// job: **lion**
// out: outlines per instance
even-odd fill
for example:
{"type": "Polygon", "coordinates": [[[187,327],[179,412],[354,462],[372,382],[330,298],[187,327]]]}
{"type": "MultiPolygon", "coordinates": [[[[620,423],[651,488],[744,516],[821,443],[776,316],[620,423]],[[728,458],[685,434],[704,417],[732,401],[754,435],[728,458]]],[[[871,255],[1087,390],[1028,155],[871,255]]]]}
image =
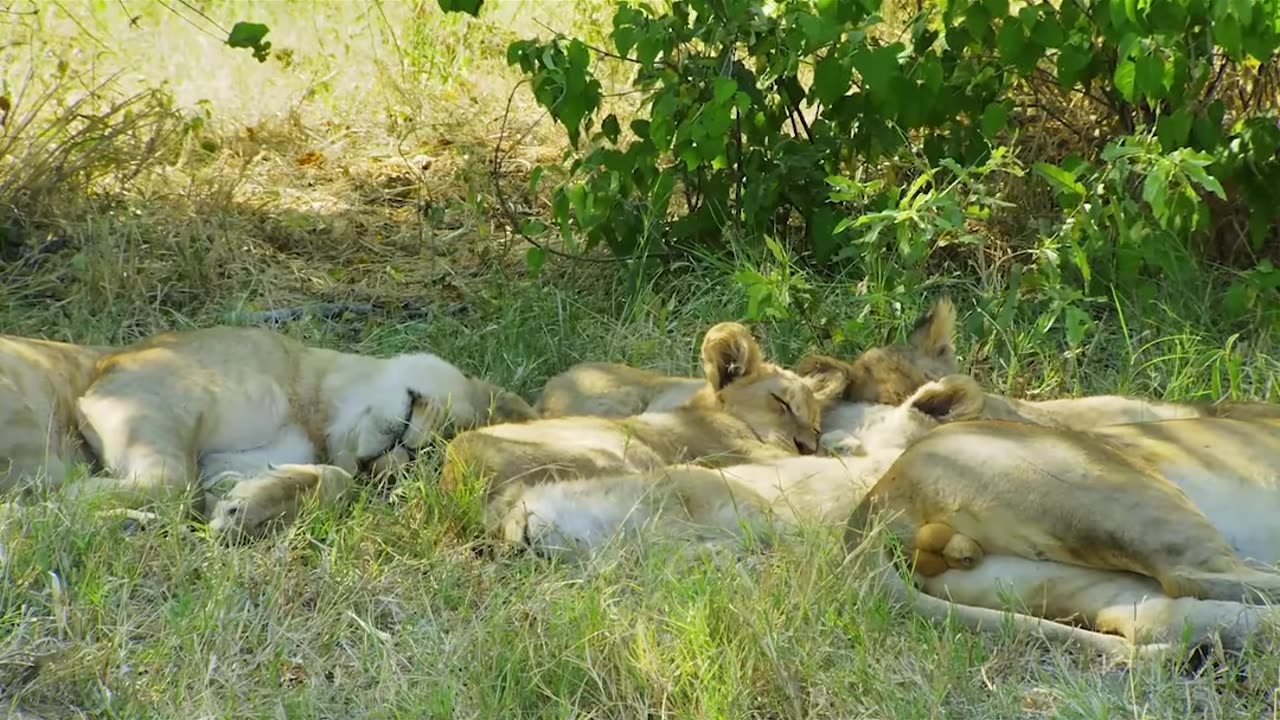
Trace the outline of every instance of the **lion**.
{"type": "Polygon", "coordinates": [[[162,333],[104,355],[97,361],[90,384],[76,402],[77,425],[106,472],[66,488],[74,498],[105,493],[116,503],[135,508],[154,501],[182,498],[198,516],[207,512],[207,502],[194,492],[204,479],[229,473],[246,477],[267,474],[268,465],[330,464],[349,474],[392,470],[410,460],[436,433],[449,434],[495,422],[520,422],[536,417],[533,408],[519,396],[465,372],[437,355],[423,352],[382,358],[311,347],[267,329],[222,327],[162,333]]]}
{"type": "MultiPolygon", "coordinates": [[[[847,374],[845,399],[899,405],[925,382],[958,372],[951,337],[954,331],[955,311],[951,300],[943,298],[915,323],[907,343],[878,347],[866,352],[858,363],[824,362],[825,356],[814,356],[794,370],[803,375],[847,374]]],[[[681,377],[619,363],[588,362],[577,364],[546,381],[536,407],[544,418],[583,415],[620,417],[667,410],[687,405],[706,384],[701,378],[681,377]]]]}
{"type": "Polygon", "coordinates": [[[546,554],[576,557],[614,541],[642,537],[680,540],[693,544],[739,546],[747,536],[768,538],[806,523],[844,528],[850,553],[871,537],[881,541],[870,555],[891,571],[895,564],[867,509],[885,495],[887,509],[907,514],[908,520],[890,519],[889,530],[903,538],[910,581],[888,574],[892,594],[935,620],[951,618],[976,629],[999,629],[1006,620],[1047,638],[1078,643],[1116,659],[1176,650],[1185,631],[1192,645],[1217,637],[1229,649],[1241,649],[1274,619],[1269,610],[1241,595],[1248,588],[1275,591],[1280,576],[1264,568],[1280,559],[1280,526],[1270,521],[1280,510],[1280,482],[1272,469],[1280,441],[1273,420],[1193,419],[1101,428],[1096,435],[1012,422],[975,420],[984,409],[984,393],[970,377],[953,375],[927,382],[901,406],[846,402],[824,419],[823,446],[835,455],[784,458],[717,468],[682,465],[643,472],[517,487],[495,531],[505,540],[546,554]],[[1215,460],[1199,450],[1219,440],[1206,429],[1223,423],[1248,430],[1229,430],[1221,447],[1229,457],[1244,458],[1246,448],[1268,448],[1257,461],[1234,460],[1230,471],[1213,470],[1215,460]],[[1180,463],[1176,488],[1163,487],[1148,467],[1162,457],[1180,463]],[[1114,446],[1129,465],[1106,465],[1086,453],[1114,446]],[[1133,559],[1163,557],[1171,584],[1133,559]],[[955,457],[965,455],[963,483],[954,483],[955,457]],[[1020,482],[1004,482],[1009,465],[1021,467],[1020,482]],[[1018,442],[999,437],[992,428],[1023,435],[1018,442]],[[909,470],[918,483],[892,479],[909,470]],[[1076,537],[1078,545],[1063,548],[1061,537],[1076,537]],[[1004,611],[1010,597],[1015,611],[1004,611]]]}
{"type": "Polygon", "coordinates": [[[817,375],[805,378],[763,360],[758,344],[746,327],[733,321],[714,325],[704,336],[701,352],[705,377],[702,388],[688,404],[665,411],[648,412],[628,417],[573,416],[541,419],[521,424],[494,425],[461,433],[447,445],[441,487],[452,491],[469,479],[478,479],[484,489],[489,519],[504,517],[508,486],[656,469],[670,464],[689,462],[710,465],[813,454],[818,450],[822,405],[842,393],[841,376],[817,375]]]}
{"type": "MultiPolygon", "coordinates": [[[[851,362],[819,354],[806,355],[793,368],[799,375],[819,375],[844,374],[847,378],[844,402],[899,403],[928,381],[960,372],[954,350],[955,318],[954,306],[948,298],[941,298],[917,322],[907,343],[870,349],[851,362]]],[[[982,417],[1079,430],[1111,425],[1204,417],[1280,417],[1280,404],[1253,401],[1212,403],[1179,403],[1117,395],[1104,395],[1032,401],[986,393],[982,417]]],[[[830,408],[838,408],[841,403],[833,403],[830,408]]]]}
{"type": "MultiPolygon", "coordinates": [[[[532,485],[514,484],[507,490],[506,513],[493,528],[503,541],[527,547],[540,554],[581,557],[618,538],[684,539],[697,544],[735,544],[748,536],[769,537],[811,522],[839,528],[865,494],[910,443],[941,423],[973,417],[981,408],[982,391],[969,376],[955,375],[927,383],[900,405],[848,403],[833,418],[835,425],[821,434],[822,454],[788,456],[714,467],[685,463],[639,472],[550,481],[532,485]]],[[[936,557],[945,566],[932,570],[935,575],[950,567],[971,567],[979,558],[960,539],[936,557]]]]}
{"type": "Polygon", "coordinates": [[[549,379],[545,384],[536,405],[541,417],[548,418],[588,415],[611,417],[623,417],[649,412],[664,411],[687,405],[704,387],[705,381],[700,378],[670,376],[652,369],[634,367],[621,363],[586,362],[573,365],[567,370],[549,379]]]}
{"type": "Polygon", "coordinates": [[[907,549],[923,527],[939,528],[977,544],[985,555],[971,569],[918,578],[927,593],[960,603],[950,610],[968,624],[980,625],[985,617],[980,608],[998,608],[1001,597],[1011,597],[1046,618],[1071,618],[1089,629],[1120,634],[1132,643],[1173,641],[1187,624],[1196,636],[1222,631],[1224,644],[1238,646],[1270,618],[1262,605],[1280,599],[1280,473],[1280,419],[1203,417],[1100,427],[1088,432],[1006,421],[972,421],[940,427],[912,444],[870,490],[847,521],[846,546],[860,545],[877,518],[885,518],[888,532],[906,539],[907,549]]]}
{"type": "Polygon", "coordinates": [[[78,465],[93,466],[95,460],[78,432],[75,414],[75,400],[90,384],[95,363],[112,349],[105,346],[83,345],[11,335],[0,335],[0,494],[43,482],[55,490],[69,479],[72,468],[78,465]]]}

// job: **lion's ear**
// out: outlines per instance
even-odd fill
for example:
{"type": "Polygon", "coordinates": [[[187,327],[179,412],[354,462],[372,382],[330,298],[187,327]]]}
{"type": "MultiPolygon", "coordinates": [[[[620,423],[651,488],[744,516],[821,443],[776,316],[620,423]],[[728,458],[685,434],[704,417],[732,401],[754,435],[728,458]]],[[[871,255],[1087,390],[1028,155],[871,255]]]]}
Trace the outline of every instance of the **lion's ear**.
{"type": "Polygon", "coordinates": [[[943,297],[935,302],[930,311],[916,321],[909,339],[911,346],[928,357],[940,360],[949,364],[951,372],[958,372],[954,349],[954,338],[956,317],[954,305],[949,298],[943,297]]]}
{"type": "Polygon", "coordinates": [[[821,403],[828,403],[843,398],[852,381],[853,367],[848,363],[828,356],[817,354],[811,354],[802,358],[795,367],[794,372],[803,378],[811,387],[816,398],[821,403]]]}
{"type": "Polygon", "coordinates": [[[314,490],[319,487],[326,466],[320,466],[308,464],[301,464],[288,466],[289,471],[281,481],[282,486],[287,488],[294,497],[314,490]]]}
{"type": "Polygon", "coordinates": [[[985,394],[975,380],[967,375],[953,374],[923,385],[906,401],[907,405],[941,422],[951,422],[976,419],[982,415],[985,402],[985,394]]]}
{"type": "Polygon", "coordinates": [[[719,391],[731,383],[742,378],[759,372],[763,363],[762,352],[757,342],[746,327],[737,322],[724,322],[711,327],[704,337],[701,350],[701,356],[704,373],[708,381],[715,390],[719,391]]]}

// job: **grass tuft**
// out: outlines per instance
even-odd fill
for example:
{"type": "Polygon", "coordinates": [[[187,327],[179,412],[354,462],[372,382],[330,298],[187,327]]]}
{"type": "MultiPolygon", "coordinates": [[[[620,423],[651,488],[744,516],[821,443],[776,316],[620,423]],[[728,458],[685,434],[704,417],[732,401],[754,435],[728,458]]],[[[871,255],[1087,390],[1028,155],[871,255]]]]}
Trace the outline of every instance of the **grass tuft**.
{"type": "MultiPolygon", "coordinates": [[[[442,14],[434,1],[125,3],[33,3],[36,14],[6,16],[3,95],[11,103],[0,131],[0,331],[88,343],[121,343],[161,330],[243,322],[247,312],[327,302],[370,305],[369,312],[288,321],[280,330],[315,345],[379,354],[427,348],[533,399],[546,378],[582,360],[614,360],[694,375],[700,336],[714,322],[745,318],[749,298],[734,274],[746,267],[769,277],[786,270],[747,254],[636,279],[614,269],[549,260],[541,276],[530,276],[495,204],[490,164],[508,96],[519,78],[504,62],[507,41],[560,30],[602,45],[612,5],[598,0],[489,0],[479,18],[442,14]],[[219,42],[237,19],[269,24],[274,54],[265,65],[219,42]]],[[[846,566],[832,535],[745,558],[688,558],[667,547],[614,554],[591,566],[575,567],[495,551],[477,536],[478,500],[438,491],[439,453],[427,453],[386,494],[370,489],[344,513],[314,512],[273,541],[218,549],[197,530],[129,533],[80,509],[37,503],[0,514],[0,709],[45,717],[1041,717],[1255,717],[1272,713],[1280,659],[1254,656],[1214,674],[1185,678],[1159,667],[1127,671],[1019,636],[983,636],[926,622],[890,607],[875,578],[846,566]]],[[[1279,397],[1280,347],[1268,327],[1237,334],[1206,313],[1205,288],[1186,283],[1157,289],[1154,301],[1094,308],[1094,326],[1080,347],[1069,347],[1039,299],[1003,295],[1003,258],[971,278],[940,274],[919,287],[896,287],[873,264],[862,278],[806,278],[819,318],[797,304],[792,319],[755,324],[769,354],[787,364],[811,350],[850,356],[870,345],[904,338],[915,318],[943,291],[952,294],[960,311],[962,364],[995,391],[1033,397],[1117,391],[1186,400],[1279,397]]],[[[525,89],[515,94],[505,136],[504,193],[538,214],[547,200],[527,190],[528,167],[558,159],[565,146],[525,89]]]]}

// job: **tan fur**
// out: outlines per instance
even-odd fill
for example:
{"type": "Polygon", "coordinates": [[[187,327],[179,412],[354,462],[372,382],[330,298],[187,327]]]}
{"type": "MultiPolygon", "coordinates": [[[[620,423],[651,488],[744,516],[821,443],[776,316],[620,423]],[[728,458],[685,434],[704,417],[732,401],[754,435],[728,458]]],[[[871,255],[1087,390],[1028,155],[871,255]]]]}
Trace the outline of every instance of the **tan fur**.
{"type": "Polygon", "coordinates": [[[66,481],[71,468],[77,464],[93,465],[94,458],[76,430],[75,401],[90,383],[94,365],[111,348],[96,346],[87,346],[0,334],[0,492],[43,482],[54,488],[66,481]]]}
{"type": "Polygon", "coordinates": [[[539,397],[537,408],[542,417],[549,418],[583,415],[618,417],[634,415],[649,411],[669,410],[688,403],[706,383],[705,379],[670,376],[650,369],[638,368],[618,363],[590,362],[575,365],[548,380],[539,397]]]}
{"type": "Polygon", "coordinates": [[[186,498],[199,514],[202,505],[193,494],[199,477],[228,472],[254,476],[271,463],[329,463],[353,475],[371,466],[387,471],[429,442],[435,433],[475,427],[496,420],[532,418],[534,410],[517,397],[467,375],[444,360],[426,353],[377,358],[306,346],[278,333],[256,328],[216,327],[179,333],[163,333],[104,356],[97,364],[95,380],[77,401],[78,426],[106,469],[106,474],[68,488],[77,496],[106,492],[129,507],[174,497],[186,498]]]}
{"type": "MultiPolygon", "coordinates": [[[[955,312],[951,302],[944,298],[918,320],[907,344],[869,349],[852,362],[816,354],[805,356],[794,368],[799,375],[827,376],[841,373],[848,377],[844,401],[897,404],[926,382],[959,371],[954,354],[955,312]]],[[[1280,417],[1280,404],[1259,402],[1197,403],[1178,403],[1115,395],[1028,401],[986,393],[982,417],[1087,431],[1100,426],[1200,417],[1280,417]]]]}
{"type": "MultiPolygon", "coordinates": [[[[838,383],[846,386],[844,400],[901,405],[925,382],[958,372],[952,338],[955,322],[955,309],[950,300],[943,297],[915,323],[907,343],[874,348],[868,351],[853,364],[820,355],[808,355],[793,369],[797,374],[821,379],[824,384],[838,383]]],[[[576,365],[546,381],[537,406],[542,417],[560,417],[573,415],[626,416],[655,411],[665,411],[688,404],[706,382],[700,378],[680,377],[618,363],[589,362],[576,365]]],[[[702,366],[707,364],[707,353],[715,351],[715,343],[703,343],[702,366]]]]}
{"type": "Polygon", "coordinates": [[[332,465],[284,464],[271,466],[261,476],[240,479],[214,506],[208,526],[212,536],[227,544],[235,544],[257,539],[293,522],[306,504],[341,509],[349,499],[355,488],[355,480],[346,470],[332,465]]]}
{"type": "MultiPolygon", "coordinates": [[[[842,524],[867,491],[909,444],[946,419],[963,419],[961,408],[978,406],[964,396],[981,397],[981,388],[968,376],[949,376],[921,388],[901,406],[859,406],[864,412],[855,416],[851,409],[839,417],[843,427],[823,435],[822,444],[831,455],[792,456],[713,468],[688,464],[675,465],[644,472],[614,474],[530,485],[512,484],[499,504],[506,514],[494,517],[490,530],[509,542],[524,543],[540,551],[568,554],[593,551],[618,535],[638,535],[665,540],[680,539],[706,543],[787,532],[809,522],[836,528],[842,524]]],[[[972,567],[981,556],[955,539],[949,528],[937,528],[947,535],[937,539],[938,574],[948,567],[972,567]]]]}
{"type": "Polygon", "coordinates": [[[851,363],[813,353],[801,359],[794,368],[797,373],[804,376],[838,373],[847,376],[846,390],[843,399],[853,402],[900,404],[926,383],[959,372],[954,349],[955,307],[948,297],[935,302],[928,312],[917,320],[906,343],[871,348],[851,363]]]}
{"type": "MultiPolygon", "coordinates": [[[[708,330],[703,343],[704,384],[687,405],[665,412],[651,412],[624,418],[582,416],[544,419],[520,425],[497,425],[460,434],[449,444],[441,483],[447,489],[456,489],[468,478],[479,479],[490,502],[500,499],[509,483],[535,484],[541,482],[656,469],[669,464],[691,462],[716,466],[762,458],[777,458],[816,452],[822,404],[841,393],[841,385],[802,379],[786,370],[762,361],[758,345],[745,327],[736,323],[721,323],[708,330]]],[[[491,507],[498,517],[505,513],[505,508],[491,507]]]]}
{"type": "Polygon", "coordinates": [[[713,469],[684,465],[648,472],[513,488],[507,514],[494,521],[494,531],[510,542],[523,542],[540,551],[574,555],[625,537],[644,536],[714,545],[772,534],[804,523],[845,524],[848,550],[859,553],[865,541],[887,570],[890,592],[926,616],[983,630],[999,630],[1008,624],[1058,642],[1071,642],[1118,659],[1176,653],[1185,630],[1193,644],[1216,638],[1232,650],[1262,639],[1275,618],[1268,608],[1242,601],[1248,586],[1274,591],[1276,575],[1262,568],[1280,557],[1280,480],[1275,421],[1191,420],[1111,427],[1088,434],[1015,423],[973,421],[982,392],[969,377],[950,376],[924,385],[903,408],[844,402],[823,435],[822,445],[839,456],[786,458],[713,469]],[[881,504],[908,517],[891,519],[889,529],[903,540],[916,591],[894,573],[876,524],[883,516],[867,509],[881,504]],[[896,490],[885,504],[863,499],[888,493],[887,483],[896,490]],[[1135,572],[1144,562],[1157,570],[1135,572]],[[902,477],[920,478],[904,488],[902,477]]]}
{"type": "Polygon", "coordinates": [[[1003,598],[1014,597],[1030,614],[1073,621],[1089,629],[1121,634],[1133,643],[1175,641],[1186,622],[1197,639],[1219,632],[1224,642],[1237,648],[1270,620],[1258,603],[1280,601],[1280,470],[1280,419],[1197,418],[1099,427],[1090,433],[1000,420],[945,425],[920,439],[902,454],[849,518],[845,543],[851,548],[864,541],[867,529],[884,517],[890,532],[904,539],[909,552],[925,526],[944,525],[980,546],[986,555],[968,572],[949,571],[919,581],[927,592],[970,606],[1001,608],[1003,598]]]}
{"type": "Polygon", "coordinates": [[[746,368],[763,364],[763,356],[758,344],[745,327],[737,323],[721,323],[712,327],[705,336],[700,351],[703,378],[672,377],[652,370],[615,363],[581,363],[547,381],[537,403],[543,418],[583,415],[622,417],[649,412],[666,411],[691,404],[709,382],[717,388],[734,379],[746,368]],[[722,357],[739,358],[723,369],[724,376],[713,378],[711,374],[722,372],[715,367],[722,357]]]}

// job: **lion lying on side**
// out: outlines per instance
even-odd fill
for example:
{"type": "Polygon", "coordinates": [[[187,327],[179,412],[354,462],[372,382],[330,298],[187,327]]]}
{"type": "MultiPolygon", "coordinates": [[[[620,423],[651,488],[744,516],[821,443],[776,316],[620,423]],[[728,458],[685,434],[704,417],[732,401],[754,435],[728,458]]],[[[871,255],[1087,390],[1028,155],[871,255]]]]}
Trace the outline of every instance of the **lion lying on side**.
{"type": "Polygon", "coordinates": [[[82,345],[9,335],[0,335],[0,493],[38,483],[46,483],[54,489],[67,481],[72,467],[78,464],[92,465],[94,460],[76,428],[75,400],[89,385],[95,363],[112,348],[82,345]]]}
{"type": "Polygon", "coordinates": [[[468,478],[477,478],[485,490],[487,526],[505,516],[510,497],[524,486],[550,481],[648,470],[686,461],[712,465],[813,454],[817,449],[823,404],[843,392],[840,375],[802,378],[789,371],[763,361],[760,348],[745,326],[735,323],[721,323],[708,330],[702,344],[703,386],[686,405],[665,412],[649,412],[626,418],[583,416],[543,419],[518,425],[495,425],[459,434],[447,447],[441,486],[456,489],[468,478]]]}
{"type": "MultiPolygon", "coordinates": [[[[847,387],[843,397],[848,400],[900,404],[925,382],[958,372],[951,340],[955,319],[954,306],[944,299],[917,321],[907,343],[876,348],[864,354],[857,364],[813,361],[799,374],[821,376],[828,373],[846,376],[847,387]]],[[[618,417],[668,410],[688,404],[705,385],[704,379],[665,375],[653,370],[616,363],[588,362],[578,364],[546,381],[537,405],[542,417],[589,415],[618,417]]]]}
{"type": "MultiPolygon", "coordinates": [[[[849,524],[847,541],[851,549],[861,542],[868,518],[860,502],[887,469],[886,482],[905,466],[926,474],[931,482],[910,486],[929,490],[915,502],[955,503],[972,493],[964,525],[955,528],[949,515],[914,516],[910,524],[893,526],[904,536],[922,593],[909,591],[897,574],[888,575],[890,590],[921,612],[940,621],[951,616],[976,629],[998,628],[1007,620],[1052,639],[1077,642],[1111,656],[1165,652],[1189,629],[1193,643],[1217,634],[1228,648],[1241,648],[1269,619],[1269,609],[1245,603],[1227,591],[1222,572],[1238,573],[1237,584],[1267,585],[1271,575],[1245,567],[1194,506],[1184,502],[1126,517],[1123,508],[1144,507],[1148,495],[1172,495],[1159,489],[1161,479],[1113,466],[1090,480],[1081,458],[1050,454],[1034,443],[1021,456],[1045,460],[1076,482],[1100,485],[1097,492],[1069,492],[1071,485],[1053,486],[1051,473],[1018,486],[1003,484],[1005,466],[992,458],[1012,452],[1004,445],[972,451],[992,443],[992,426],[1054,438],[1082,453],[1106,442],[1083,434],[1002,422],[963,422],[932,430],[938,423],[973,418],[982,406],[982,393],[967,376],[950,376],[925,385],[901,407],[845,403],[841,423],[831,422],[823,436],[824,447],[852,456],[792,458],[713,469],[681,466],[650,472],[523,487],[499,527],[505,539],[557,554],[587,552],[621,537],[643,536],[717,543],[783,531],[802,523],[849,524]],[[1190,596],[1165,592],[1160,583],[1139,572],[1082,567],[1074,555],[1035,559],[1005,553],[1007,546],[982,542],[991,536],[1043,540],[1074,524],[1089,525],[1096,557],[1128,552],[1124,533],[1145,539],[1147,554],[1174,553],[1179,545],[1201,549],[1182,559],[1191,577],[1215,576],[1214,592],[1190,596]],[[954,458],[969,452],[963,493],[948,493],[954,458]],[[1008,527],[1004,503],[1018,509],[1018,497],[1037,509],[1008,527]],[[919,452],[938,442],[945,437],[949,456],[919,452]],[[980,494],[984,482],[1009,490],[980,494]],[[1010,596],[1021,612],[1001,612],[1010,596]]],[[[1216,507],[1241,521],[1229,527],[1245,553],[1272,564],[1280,550],[1280,528],[1270,521],[1280,508],[1276,479],[1251,483],[1244,463],[1237,470],[1199,475],[1198,497],[1223,499],[1216,507]]],[[[1257,447],[1253,433],[1270,431],[1271,422],[1205,419],[1105,428],[1102,437],[1128,437],[1135,447],[1193,448],[1197,424],[1237,423],[1252,428],[1235,442],[1257,447]],[[1149,442],[1180,422],[1188,429],[1181,441],[1149,442]]],[[[912,508],[910,496],[893,496],[891,508],[912,508]]],[[[874,554],[887,564],[889,558],[881,548],[874,554]]]]}
{"type": "MultiPolygon", "coordinates": [[[[834,527],[843,524],[865,494],[911,442],[939,424],[972,416],[981,406],[981,390],[971,378],[955,374],[927,384],[901,405],[849,404],[832,418],[838,424],[822,433],[821,443],[826,454],[782,457],[713,467],[690,464],[672,465],[638,473],[618,473],[513,487],[508,494],[507,513],[496,526],[503,540],[528,546],[540,553],[572,556],[590,553],[605,544],[623,538],[681,539],[714,544],[744,539],[748,535],[769,536],[811,521],[834,527]]],[[[943,565],[934,569],[935,575],[951,564],[966,568],[978,559],[958,544],[932,558],[943,565]]]]}
{"type": "Polygon", "coordinates": [[[128,507],[138,508],[149,502],[182,497],[200,514],[208,509],[194,491],[203,479],[226,475],[250,477],[268,473],[269,465],[329,464],[352,476],[362,472],[387,472],[406,462],[438,432],[453,432],[490,423],[532,419],[534,410],[518,396],[467,374],[438,356],[425,352],[378,358],[306,346],[276,332],[254,328],[217,327],[184,332],[160,334],[100,357],[92,382],[77,401],[76,413],[80,430],[106,472],[64,489],[74,497],[103,494],[128,507]]]}
{"type": "MultiPolygon", "coordinates": [[[[851,363],[815,353],[802,358],[793,369],[800,375],[844,373],[849,379],[843,401],[899,403],[924,383],[959,371],[954,353],[955,313],[952,303],[945,298],[936,302],[932,309],[918,321],[907,344],[869,349],[851,363]]],[[[1199,417],[1280,417],[1280,405],[1262,402],[1178,403],[1114,395],[1105,395],[1030,401],[986,393],[982,417],[1071,429],[1086,430],[1102,426],[1199,417]]]]}

